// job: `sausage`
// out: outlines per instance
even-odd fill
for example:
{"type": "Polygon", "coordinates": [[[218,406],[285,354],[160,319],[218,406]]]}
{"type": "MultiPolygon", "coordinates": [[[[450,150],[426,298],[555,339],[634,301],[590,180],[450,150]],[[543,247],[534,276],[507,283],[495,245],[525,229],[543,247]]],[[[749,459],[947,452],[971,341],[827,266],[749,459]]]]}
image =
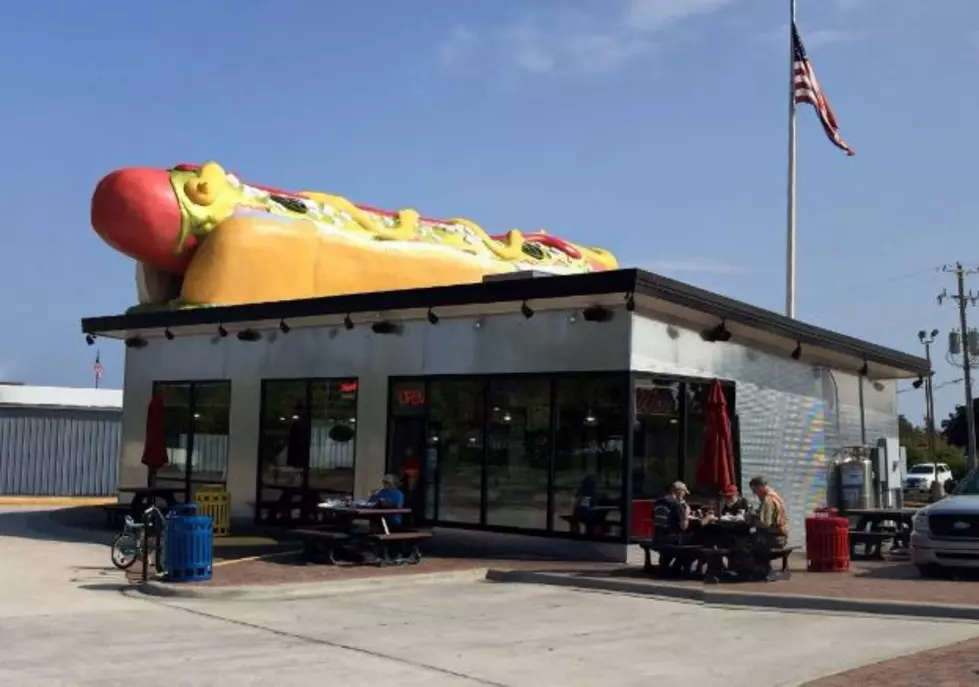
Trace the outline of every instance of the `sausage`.
{"type": "Polygon", "coordinates": [[[144,168],[127,168],[111,172],[99,182],[93,195],[91,209],[91,222],[95,231],[108,245],[131,258],[158,270],[179,276],[185,273],[194,255],[197,241],[191,236],[177,253],[182,218],[178,202],[170,180],[170,174],[167,170],[144,168]]]}

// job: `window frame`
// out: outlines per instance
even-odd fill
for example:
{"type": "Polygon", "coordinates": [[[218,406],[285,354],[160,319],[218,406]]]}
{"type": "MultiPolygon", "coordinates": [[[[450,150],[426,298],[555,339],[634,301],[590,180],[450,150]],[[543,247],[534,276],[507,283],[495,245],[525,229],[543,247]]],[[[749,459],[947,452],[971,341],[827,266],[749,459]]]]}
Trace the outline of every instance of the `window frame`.
{"type": "MultiPolygon", "coordinates": [[[[360,421],[359,415],[360,405],[360,391],[361,383],[359,377],[347,375],[336,377],[276,377],[264,378],[260,379],[259,396],[259,419],[256,429],[256,459],[255,504],[262,503],[262,494],[266,486],[263,479],[263,473],[262,454],[264,447],[263,441],[264,437],[263,430],[267,410],[266,397],[266,388],[269,383],[290,383],[305,382],[304,402],[307,415],[311,414],[313,393],[313,384],[317,382],[329,383],[352,382],[357,383],[357,393],[354,428],[354,446],[352,471],[356,479],[357,454],[358,450],[357,443],[360,421]]],[[[302,473],[302,488],[308,489],[311,468],[308,457],[302,473]]],[[[259,522],[260,508],[255,507],[255,523],[259,522]]],[[[313,423],[309,422],[310,432],[313,423]]],[[[274,484],[268,487],[274,489],[274,484]]]]}
{"type": "MultiPolygon", "coordinates": [[[[189,432],[187,436],[187,444],[186,451],[188,458],[185,466],[183,478],[185,502],[190,502],[192,495],[192,485],[219,485],[226,488],[230,466],[230,445],[233,390],[231,379],[203,379],[153,380],[151,398],[156,395],[162,386],[187,386],[189,394],[189,403],[187,407],[189,432]],[[228,435],[229,439],[225,457],[224,480],[202,479],[193,479],[193,454],[196,432],[193,420],[197,398],[196,388],[204,385],[226,385],[228,389],[228,435]]],[[[156,478],[170,481],[178,481],[177,478],[164,476],[156,478]]]]}
{"type": "Polygon", "coordinates": [[[386,402],[386,420],[385,467],[391,461],[392,423],[394,419],[392,397],[395,385],[407,382],[422,383],[425,395],[425,408],[423,416],[426,435],[431,415],[429,402],[431,382],[478,380],[484,399],[482,431],[484,435],[481,471],[480,517],[478,524],[440,520],[441,474],[436,472],[434,485],[435,503],[432,510],[434,518],[425,522],[442,527],[508,533],[536,535],[581,540],[580,536],[554,529],[554,502],[555,458],[557,446],[557,421],[559,410],[557,399],[558,381],[562,379],[589,378],[616,380],[622,385],[626,396],[620,418],[623,440],[622,473],[619,497],[623,504],[630,503],[630,508],[623,508],[622,534],[589,541],[627,542],[628,519],[627,514],[631,508],[631,500],[626,500],[631,488],[631,481],[627,467],[631,462],[632,440],[630,429],[634,402],[631,383],[631,373],[626,370],[590,370],[553,373],[536,373],[405,375],[389,375],[386,402]],[[544,530],[487,524],[487,481],[489,457],[489,443],[486,438],[489,427],[491,410],[487,400],[491,382],[519,381],[525,379],[547,380],[549,388],[550,413],[547,502],[547,524],[544,530]]]}

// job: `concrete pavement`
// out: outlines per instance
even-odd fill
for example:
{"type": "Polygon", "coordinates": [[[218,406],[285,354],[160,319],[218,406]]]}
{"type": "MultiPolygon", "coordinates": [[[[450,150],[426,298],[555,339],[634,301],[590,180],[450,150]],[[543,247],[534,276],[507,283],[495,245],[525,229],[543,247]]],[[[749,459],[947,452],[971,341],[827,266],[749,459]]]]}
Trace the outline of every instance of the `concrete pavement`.
{"type": "Polygon", "coordinates": [[[317,685],[340,679],[347,684],[379,683],[431,687],[479,685],[564,687],[614,684],[623,687],[667,682],[723,687],[795,685],[839,671],[979,635],[979,626],[972,624],[726,609],[634,596],[587,592],[553,587],[466,582],[377,588],[341,596],[285,601],[159,599],[121,594],[123,576],[109,567],[107,546],[89,543],[53,541],[43,524],[31,532],[22,517],[12,521],[0,513],[0,685],[30,685],[34,687],[114,685],[317,685]],[[780,677],[769,680],[758,672],[760,665],[778,665],[780,677]]]}

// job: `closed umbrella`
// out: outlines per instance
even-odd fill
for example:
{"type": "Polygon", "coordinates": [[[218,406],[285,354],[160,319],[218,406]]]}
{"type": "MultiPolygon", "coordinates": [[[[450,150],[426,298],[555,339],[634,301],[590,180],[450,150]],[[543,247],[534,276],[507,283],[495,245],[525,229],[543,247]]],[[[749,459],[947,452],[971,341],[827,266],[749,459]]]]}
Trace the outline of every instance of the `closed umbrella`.
{"type": "Polygon", "coordinates": [[[154,394],[148,406],[144,448],[141,461],[149,470],[149,483],[151,487],[155,479],[155,473],[169,462],[166,450],[165,423],[165,407],[164,400],[161,394],[154,394]]]}
{"type": "Polygon", "coordinates": [[[708,396],[706,417],[705,440],[695,480],[701,485],[713,490],[715,494],[734,483],[735,478],[734,461],[734,447],[730,420],[728,415],[726,398],[720,380],[715,379],[711,385],[708,396]]]}

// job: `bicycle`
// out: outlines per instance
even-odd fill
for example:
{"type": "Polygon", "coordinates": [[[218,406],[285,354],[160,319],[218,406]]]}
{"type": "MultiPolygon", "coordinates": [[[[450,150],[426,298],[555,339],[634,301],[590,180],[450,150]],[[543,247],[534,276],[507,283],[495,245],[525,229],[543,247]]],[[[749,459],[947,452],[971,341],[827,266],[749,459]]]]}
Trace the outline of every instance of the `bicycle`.
{"type": "Polygon", "coordinates": [[[161,511],[155,505],[144,510],[142,523],[136,523],[130,514],[126,516],[123,531],[115,536],[112,542],[110,557],[114,566],[121,570],[125,570],[131,567],[146,554],[144,547],[144,534],[150,525],[149,519],[151,515],[155,516],[155,528],[150,528],[149,533],[156,529],[154,552],[154,564],[157,571],[163,571],[163,534],[165,530],[165,520],[161,511]]]}

